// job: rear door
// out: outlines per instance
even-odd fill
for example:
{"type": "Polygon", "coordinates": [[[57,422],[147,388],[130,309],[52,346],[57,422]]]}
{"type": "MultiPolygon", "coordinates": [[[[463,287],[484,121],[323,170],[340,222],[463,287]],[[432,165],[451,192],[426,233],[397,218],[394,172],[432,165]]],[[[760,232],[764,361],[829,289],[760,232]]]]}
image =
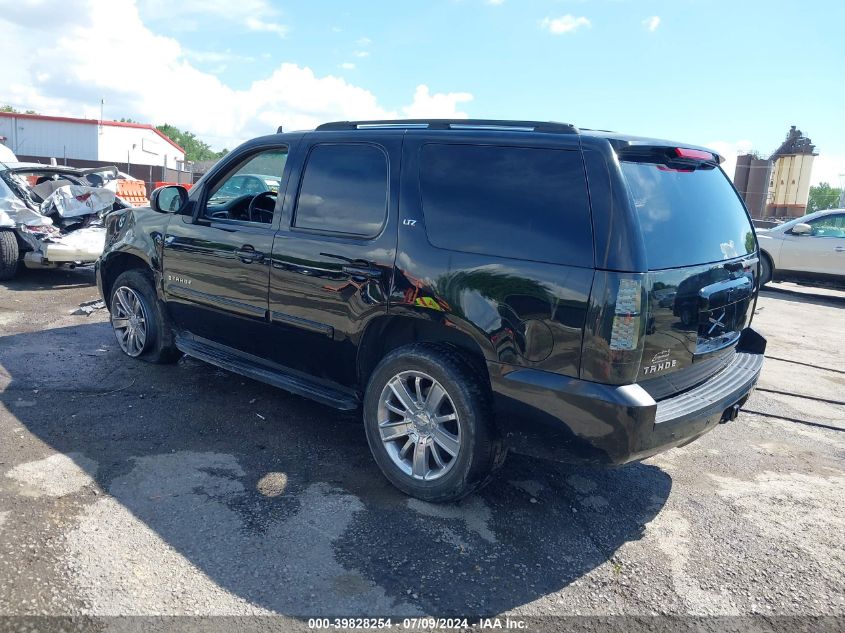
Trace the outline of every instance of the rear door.
{"type": "Polygon", "coordinates": [[[647,299],[647,315],[643,344],[643,354],[638,381],[656,397],[664,397],[702,381],[729,363],[742,330],[750,323],[756,290],[757,243],[750,219],[737,193],[711,155],[706,160],[696,151],[686,158],[673,148],[639,149],[619,152],[621,169],[633,200],[645,246],[648,270],[644,283],[647,299]]]}
{"type": "Polygon", "coordinates": [[[316,377],[351,387],[356,384],[356,360],[357,346],[364,329],[371,319],[385,314],[393,276],[397,230],[396,224],[402,133],[393,131],[379,135],[377,140],[361,140],[361,132],[355,131],[314,133],[308,137],[309,146],[298,154],[297,164],[293,171],[281,226],[273,244],[269,307],[271,347],[276,362],[316,377]]]}

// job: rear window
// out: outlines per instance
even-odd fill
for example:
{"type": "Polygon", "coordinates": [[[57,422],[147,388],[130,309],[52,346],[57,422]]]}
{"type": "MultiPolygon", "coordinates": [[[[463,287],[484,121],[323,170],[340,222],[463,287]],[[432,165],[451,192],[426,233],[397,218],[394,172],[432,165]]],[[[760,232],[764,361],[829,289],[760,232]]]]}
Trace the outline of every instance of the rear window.
{"type": "Polygon", "coordinates": [[[427,144],[422,148],[420,178],[423,210],[428,238],[433,245],[445,249],[511,258],[583,266],[593,266],[593,246],[585,174],[580,152],[565,150],[448,144],[427,144]]]}
{"type": "Polygon", "coordinates": [[[308,157],[297,202],[294,225],[298,228],[339,233],[360,237],[372,237],[378,235],[386,219],[388,188],[388,166],[386,154],[375,145],[351,144],[323,144],[315,146],[308,157]]]}
{"type": "Polygon", "coordinates": [[[646,247],[649,269],[653,270],[720,261],[756,252],[756,243],[752,227],[742,204],[724,173],[717,167],[703,165],[693,170],[670,169],[664,165],[647,162],[635,162],[621,161],[621,168],[633,197],[646,247]]]}

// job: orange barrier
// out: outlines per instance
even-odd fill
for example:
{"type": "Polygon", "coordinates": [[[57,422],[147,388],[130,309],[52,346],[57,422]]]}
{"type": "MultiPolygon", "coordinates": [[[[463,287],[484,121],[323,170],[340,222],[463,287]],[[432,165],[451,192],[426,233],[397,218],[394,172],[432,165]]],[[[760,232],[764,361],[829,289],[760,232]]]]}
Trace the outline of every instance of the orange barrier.
{"type": "Polygon", "coordinates": [[[128,203],[134,206],[145,206],[149,204],[147,197],[146,186],[144,182],[131,180],[120,179],[116,181],[117,187],[116,195],[128,203]]]}

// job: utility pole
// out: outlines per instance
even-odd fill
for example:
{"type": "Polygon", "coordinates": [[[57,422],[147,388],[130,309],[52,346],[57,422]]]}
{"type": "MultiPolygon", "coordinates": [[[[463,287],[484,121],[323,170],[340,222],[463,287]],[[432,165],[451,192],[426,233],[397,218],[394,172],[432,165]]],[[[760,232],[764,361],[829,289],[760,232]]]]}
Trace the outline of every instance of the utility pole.
{"type": "Polygon", "coordinates": [[[839,174],[840,183],[840,187],[841,191],[838,203],[838,208],[845,208],[845,173],[841,173],[843,174],[839,174]]]}

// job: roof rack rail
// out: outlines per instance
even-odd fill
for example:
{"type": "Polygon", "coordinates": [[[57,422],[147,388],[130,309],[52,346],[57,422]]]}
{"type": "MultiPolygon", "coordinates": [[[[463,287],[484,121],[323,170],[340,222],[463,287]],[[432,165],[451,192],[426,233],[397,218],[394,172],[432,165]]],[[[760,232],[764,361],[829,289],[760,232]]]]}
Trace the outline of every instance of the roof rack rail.
{"type": "Polygon", "coordinates": [[[464,119],[405,119],[403,120],[383,120],[341,121],[325,123],[316,127],[317,131],[358,130],[367,129],[418,129],[441,130],[481,130],[504,131],[529,131],[545,133],[578,134],[576,126],[566,123],[510,120],[464,119]]]}

